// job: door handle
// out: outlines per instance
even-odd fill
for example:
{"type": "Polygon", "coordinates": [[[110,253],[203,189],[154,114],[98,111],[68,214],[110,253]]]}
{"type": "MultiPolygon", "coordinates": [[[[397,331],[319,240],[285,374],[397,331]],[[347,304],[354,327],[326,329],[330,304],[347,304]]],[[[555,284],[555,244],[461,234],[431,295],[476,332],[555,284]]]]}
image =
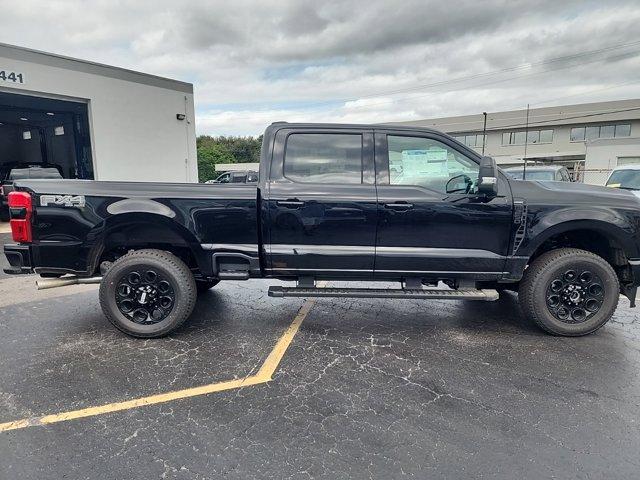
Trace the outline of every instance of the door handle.
{"type": "Polygon", "coordinates": [[[414,208],[414,205],[406,202],[396,202],[394,203],[388,203],[384,204],[384,207],[391,210],[398,211],[405,211],[410,210],[414,208]]]}
{"type": "Polygon", "coordinates": [[[305,202],[294,198],[295,199],[290,199],[278,201],[275,203],[279,206],[285,207],[286,208],[290,208],[294,209],[302,207],[305,205],[305,202]]]}

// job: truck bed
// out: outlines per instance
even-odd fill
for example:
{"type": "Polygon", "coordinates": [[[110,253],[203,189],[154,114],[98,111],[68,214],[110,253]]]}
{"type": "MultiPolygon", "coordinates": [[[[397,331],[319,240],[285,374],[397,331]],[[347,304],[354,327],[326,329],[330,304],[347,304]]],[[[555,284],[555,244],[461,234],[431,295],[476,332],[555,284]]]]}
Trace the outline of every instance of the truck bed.
{"type": "Polygon", "coordinates": [[[123,239],[134,244],[137,236],[155,239],[160,247],[164,242],[174,243],[177,236],[197,251],[196,258],[204,269],[210,264],[212,253],[228,251],[239,252],[258,258],[257,186],[244,184],[228,185],[90,181],[84,180],[25,180],[14,183],[16,189],[30,192],[33,196],[35,215],[33,247],[34,264],[83,274],[92,273],[102,250],[108,249],[110,232],[117,232],[119,244],[123,239]]]}

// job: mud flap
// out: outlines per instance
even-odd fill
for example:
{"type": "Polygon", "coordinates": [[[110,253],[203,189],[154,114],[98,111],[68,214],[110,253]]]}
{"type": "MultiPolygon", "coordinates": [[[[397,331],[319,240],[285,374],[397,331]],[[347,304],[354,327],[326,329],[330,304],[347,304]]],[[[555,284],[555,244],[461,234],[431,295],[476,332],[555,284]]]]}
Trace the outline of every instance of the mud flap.
{"type": "Polygon", "coordinates": [[[628,287],[624,289],[623,295],[625,296],[629,299],[631,308],[635,308],[636,304],[635,303],[638,286],[634,286],[632,287],[628,287]]]}

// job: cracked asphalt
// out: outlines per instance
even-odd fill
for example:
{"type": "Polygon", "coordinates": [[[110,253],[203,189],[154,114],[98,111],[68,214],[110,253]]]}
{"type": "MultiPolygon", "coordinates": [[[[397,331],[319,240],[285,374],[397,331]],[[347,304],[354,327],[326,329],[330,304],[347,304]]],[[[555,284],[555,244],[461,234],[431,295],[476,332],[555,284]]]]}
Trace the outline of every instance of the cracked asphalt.
{"type": "MultiPolygon", "coordinates": [[[[640,374],[640,321],[623,298],[613,320],[600,331],[583,338],[550,337],[522,318],[514,295],[508,293],[495,303],[400,300],[319,299],[304,321],[270,383],[49,425],[0,432],[0,479],[263,478],[437,478],[571,479],[596,478],[637,479],[640,468],[640,374]]],[[[0,422],[60,412],[243,377],[255,373],[305,300],[301,299],[270,299],[266,294],[269,281],[225,282],[201,297],[191,321],[168,339],[136,340],[124,336],[101,317],[95,285],[36,293],[32,277],[0,277],[0,422]]]]}

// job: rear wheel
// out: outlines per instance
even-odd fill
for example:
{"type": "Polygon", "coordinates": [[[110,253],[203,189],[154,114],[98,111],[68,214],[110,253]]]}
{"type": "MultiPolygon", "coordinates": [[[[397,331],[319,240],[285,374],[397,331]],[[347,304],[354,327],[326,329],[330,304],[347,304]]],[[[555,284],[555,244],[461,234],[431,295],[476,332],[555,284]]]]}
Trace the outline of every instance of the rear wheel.
{"type": "Polygon", "coordinates": [[[174,255],[166,251],[146,249],[132,252],[116,260],[103,277],[99,294],[101,307],[108,320],[118,329],[132,336],[146,338],[161,337],[180,326],[190,315],[195,305],[197,294],[197,289],[194,277],[187,265],[174,255]]]}
{"type": "Polygon", "coordinates": [[[554,334],[568,336],[579,336],[588,334],[602,327],[612,316],[618,304],[620,289],[618,278],[612,267],[602,258],[588,251],[570,248],[563,248],[548,252],[540,256],[526,269],[519,291],[519,301],[524,314],[545,330],[554,334]]]}

